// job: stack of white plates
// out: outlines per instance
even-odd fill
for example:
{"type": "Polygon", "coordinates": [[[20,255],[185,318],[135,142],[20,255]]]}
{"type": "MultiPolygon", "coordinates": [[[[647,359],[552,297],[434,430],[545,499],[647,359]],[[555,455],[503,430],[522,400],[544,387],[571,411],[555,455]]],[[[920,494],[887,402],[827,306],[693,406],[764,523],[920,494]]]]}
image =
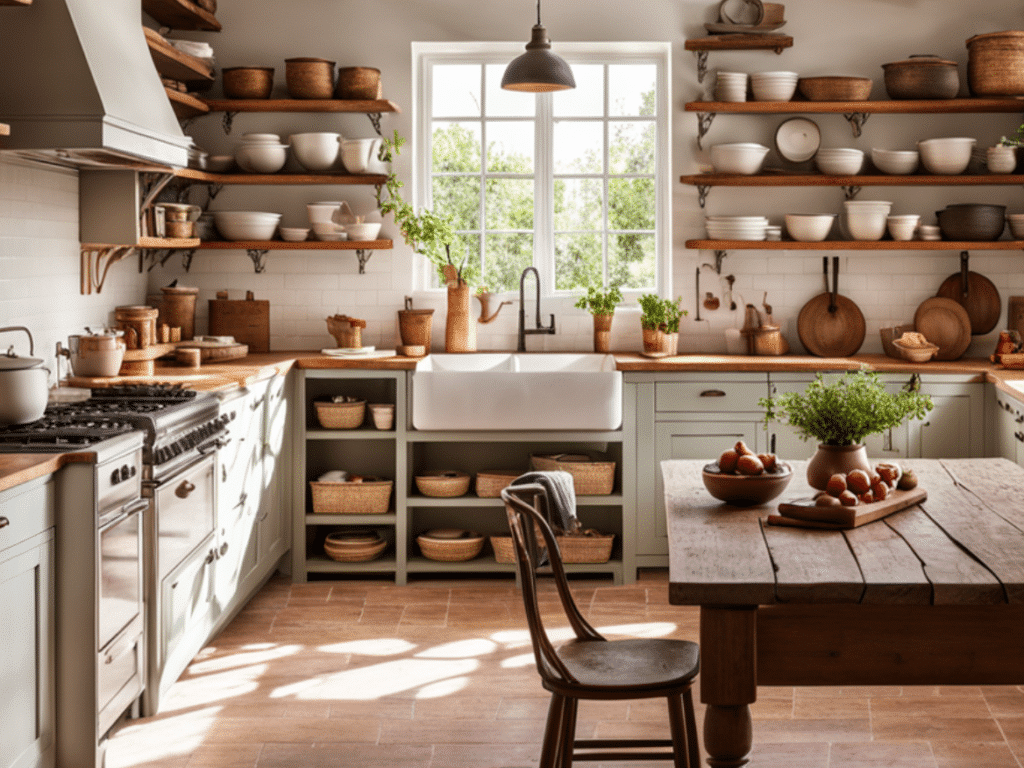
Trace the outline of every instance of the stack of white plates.
{"type": "Polygon", "coordinates": [[[814,157],[815,164],[820,172],[827,175],[855,175],[861,171],[864,161],[864,152],[860,150],[851,148],[822,148],[818,149],[814,157]]]}
{"type": "Polygon", "coordinates": [[[791,100],[796,91],[799,74],[792,72],[763,72],[750,74],[752,92],[755,101],[768,101],[785,102],[791,100]]]}
{"type": "Polygon", "coordinates": [[[766,240],[766,231],[769,225],[768,218],[759,216],[734,216],[717,215],[706,217],[706,228],[710,239],[717,240],[738,240],[761,241],[766,240]]]}
{"type": "Polygon", "coordinates": [[[747,73],[718,72],[716,80],[715,100],[721,102],[746,102],[747,88],[747,73]]]}

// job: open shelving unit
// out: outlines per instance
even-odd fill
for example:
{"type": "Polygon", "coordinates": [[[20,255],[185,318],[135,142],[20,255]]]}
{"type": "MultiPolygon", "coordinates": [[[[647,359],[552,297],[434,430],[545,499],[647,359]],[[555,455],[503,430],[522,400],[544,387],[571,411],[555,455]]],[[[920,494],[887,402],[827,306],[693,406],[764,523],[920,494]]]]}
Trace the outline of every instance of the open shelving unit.
{"type": "Polygon", "coordinates": [[[973,251],[984,250],[1007,251],[1024,251],[1024,241],[923,241],[919,240],[901,241],[886,240],[870,241],[830,241],[804,242],[789,240],[771,241],[718,240],[696,239],[686,241],[686,248],[722,251],[735,250],[810,250],[814,251],[837,250],[862,251],[897,250],[941,251],[973,251]]]}
{"type": "Polygon", "coordinates": [[[142,10],[162,25],[176,29],[186,30],[219,32],[222,28],[219,22],[213,14],[189,0],[142,0],[142,10]]]}
{"type": "Polygon", "coordinates": [[[175,169],[175,177],[189,181],[219,185],[257,185],[261,186],[278,185],[382,185],[386,182],[387,176],[378,174],[361,175],[345,173],[287,173],[263,174],[239,172],[235,173],[219,173],[189,168],[175,169]]]}

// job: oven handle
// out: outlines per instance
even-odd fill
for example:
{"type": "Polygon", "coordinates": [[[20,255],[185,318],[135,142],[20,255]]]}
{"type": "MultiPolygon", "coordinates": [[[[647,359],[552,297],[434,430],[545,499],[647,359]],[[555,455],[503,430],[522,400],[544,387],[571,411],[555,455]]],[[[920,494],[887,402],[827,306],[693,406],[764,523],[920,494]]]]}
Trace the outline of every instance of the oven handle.
{"type": "Polygon", "coordinates": [[[134,514],[140,513],[150,506],[150,501],[144,498],[135,500],[119,510],[113,512],[107,513],[99,518],[99,529],[101,533],[106,530],[115,526],[134,514]]]}
{"type": "Polygon", "coordinates": [[[227,436],[225,437],[219,437],[205,444],[199,446],[196,450],[203,456],[205,456],[217,450],[225,448],[231,441],[231,437],[227,436]]]}

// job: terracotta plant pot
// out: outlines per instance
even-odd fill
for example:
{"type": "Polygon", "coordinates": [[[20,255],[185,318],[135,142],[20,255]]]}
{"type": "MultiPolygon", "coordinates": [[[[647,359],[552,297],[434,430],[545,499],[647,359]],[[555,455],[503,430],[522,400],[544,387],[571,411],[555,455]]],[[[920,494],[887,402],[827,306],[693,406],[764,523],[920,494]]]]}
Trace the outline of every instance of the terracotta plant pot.
{"type": "Polygon", "coordinates": [[[854,469],[862,469],[870,473],[872,468],[868,459],[865,445],[836,446],[823,444],[819,444],[817,452],[812,456],[807,465],[807,479],[810,486],[818,490],[824,490],[829,479],[834,474],[845,474],[854,469]]]}
{"type": "Polygon", "coordinates": [[[645,355],[664,356],[672,356],[677,354],[678,346],[678,333],[668,333],[659,329],[652,329],[642,328],[643,344],[643,351],[645,355]]]}
{"type": "Polygon", "coordinates": [[[594,351],[600,353],[606,353],[610,352],[610,335],[614,314],[601,315],[595,314],[593,317],[593,337],[594,351]]]}

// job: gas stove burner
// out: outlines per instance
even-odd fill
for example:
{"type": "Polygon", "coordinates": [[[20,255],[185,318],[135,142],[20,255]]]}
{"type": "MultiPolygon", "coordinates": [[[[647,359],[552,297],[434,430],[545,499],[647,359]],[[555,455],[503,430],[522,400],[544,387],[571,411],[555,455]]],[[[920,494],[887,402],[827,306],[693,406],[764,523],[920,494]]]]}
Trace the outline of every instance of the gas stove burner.
{"type": "Polygon", "coordinates": [[[168,383],[156,383],[154,384],[125,384],[102,388],[91,389],[91,394],[93,399],[113,400],[118,399],[151,399],[169,401],[184,401],[194,399],[197,395],[197,391],[185,388],[183,383],[174,384],[168,383]]]}
{"type": "Polygon", "coordinates": [[[85,448],[107,439],[134,431],[135,427],[131,423],[121,420],[106,419],[76,420],[51,416],[48,412],[43,418],[27,424],[10,426],[0,430],[0,452],[50,452],[85,448]]]}

